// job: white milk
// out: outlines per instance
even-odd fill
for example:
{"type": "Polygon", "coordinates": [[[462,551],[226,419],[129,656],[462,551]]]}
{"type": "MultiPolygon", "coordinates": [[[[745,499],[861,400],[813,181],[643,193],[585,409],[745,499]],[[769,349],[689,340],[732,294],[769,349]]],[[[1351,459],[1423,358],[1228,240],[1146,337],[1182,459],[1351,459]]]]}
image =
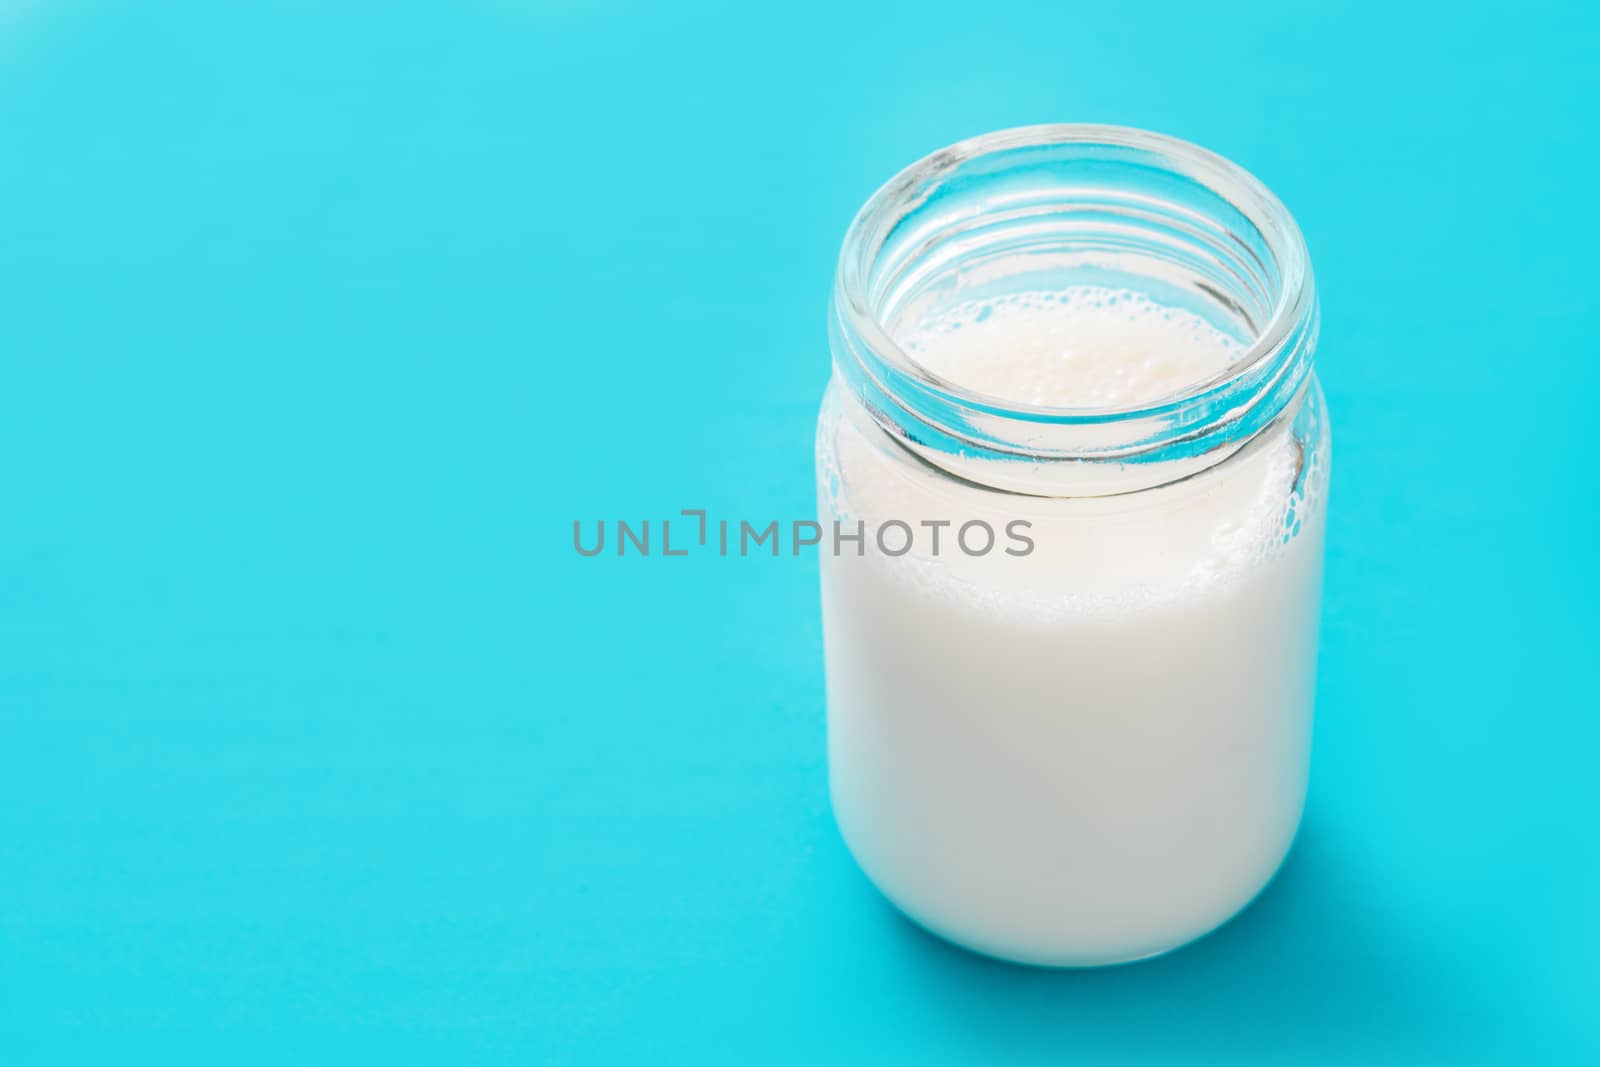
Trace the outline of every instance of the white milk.
{"type": "MultiPolygon", "coordinates": [[[[859,864],[885,894],[918,923],[975,950],[1036,964],[1089,965],[1136,959],[1182,945],[1226,920],[1264,887],[1290,847],[1306,788],[1322,549],[1322,476],[1302,471],[1302,447],[1284,426],[1273,427],[1231,459],[1188,481],[1118,497],[1065,500],[1024,498],[956,482],[910,457],[835,386],[820,425],[822,517],[865,522],[986,519],[998,532],[1019,515],[1031,522],[1032,554],[978,556],[951,551],[949,527],[934,559],[922,528],[911,553],[892,559],[868,547],[865,555],[822,553],[831,789],[836,819],[859,864]]],[[[961,307],[896,339],[925,367],[949,381],[995,398],[1056,406],[1124,408],[1169,396],[1226,370],[1240,346],[1197,317],[1126,292],[1079,288],[961,307]]]]}

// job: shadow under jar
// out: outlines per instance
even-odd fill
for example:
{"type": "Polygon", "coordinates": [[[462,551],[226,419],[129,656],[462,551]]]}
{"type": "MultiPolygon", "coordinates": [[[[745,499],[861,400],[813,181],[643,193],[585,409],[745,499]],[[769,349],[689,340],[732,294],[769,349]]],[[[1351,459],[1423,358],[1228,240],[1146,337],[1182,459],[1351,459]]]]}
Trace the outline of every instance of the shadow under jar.
{"type": "Polygon", "coordinates": [[[894,904],[927,929],[981,953],[1039,965],[1090,966],[1140,959],[1178,947],[1223,923],[1262,890],[1287,854],[1304,808],[1311,732],[1329,446],[1322,396],[1311,368],[1318,318],[1310,265],[1296,224],[1276,198],[1241,168],[1183,141],[1123,128],[1062,125],[1003,131],[946,148],[902,172],[864,205],[843,242],[830,317],[834,369],[816,434],[831,796],[839,828],[861,868],[894,904]]]}

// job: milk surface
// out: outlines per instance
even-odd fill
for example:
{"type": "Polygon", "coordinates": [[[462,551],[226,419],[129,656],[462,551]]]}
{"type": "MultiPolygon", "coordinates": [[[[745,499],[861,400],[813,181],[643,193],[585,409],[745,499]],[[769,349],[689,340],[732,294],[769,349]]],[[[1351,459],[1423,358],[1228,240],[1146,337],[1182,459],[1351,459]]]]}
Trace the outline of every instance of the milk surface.
{"type": "MultiPolygon", "coordinates": [[[[830,774],[834,811],[845,838],[865,872],[910,918],[978,951],[1038,964],[1089,965],[1140,958],[1178,946],[1220,924],[1258,893],[1285,856],[1301,816],[1308,761],[1322,549],[1322,472],[1307,470],[1307,451],[1285,425],[1275,426],[1221,465],[1171,486],[1109,498],[1041,499],[996,492],[952,480],[910,456],[843,393],[832,393],[819,426],[821,514],[854,523],[1029,520],[1035,549],[1027,556],[931,554],[924,539],[906,556],[822,554],[828,674],[830,774]]],[[[1242,352],[1241,343],[1192,314],[1125,291],[1081,287],[964,305],[902,331],[896,340],[933,375],[993,398],[1052,407],[1117,409],[1155,403],[1223,374],[1242,352]]]]}
{"type": "Polygon", "coordinates": [[[954,384],[1007,401],[1037,406],[1112,410],[1156,402],[1224,372],[1243,350],[1240,342],[1191,312],[1159,305],[1135,291],[1078,285],[1055,292],[1013,294],[992,300],[963,303],[895,339],[924,367],[954,384]]]}

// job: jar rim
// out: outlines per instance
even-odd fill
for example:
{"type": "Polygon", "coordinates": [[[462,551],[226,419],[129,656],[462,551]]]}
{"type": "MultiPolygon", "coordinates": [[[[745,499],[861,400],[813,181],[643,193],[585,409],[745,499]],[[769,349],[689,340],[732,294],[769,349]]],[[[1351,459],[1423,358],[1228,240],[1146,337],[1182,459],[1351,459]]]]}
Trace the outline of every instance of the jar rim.
{"type": "Polygon", "coordinates": [[[859,210],[846,232],[837,268],[834,300],[845,325],[895,371],[913,379],[937,401],[983,411],[989,415],[1074,425],[1093,425],[1162,417],[1201,400],[1231,392],[1245,382],[1261,378],[1313,315],[1315,297],[1308,251],[1298,225],[1282,202],[1253,174],[1219,154],[1182,139],[1137,128],[1105,124],[1059,123],[1009,128],[972,137],[936,151],[909,165],[880,187],[859,210]],[[868,276],[895,222],[919,203],[930,183],[980,158],[1019,149],[1066,145],[1099,146],[1157,153],[1173,170],[1227,201],[1257,228],[1283,279],[1274,289],[1271,312],[1239,357],[1215,375],[1190,383],[1176,394],[1128,406],[1074,407],[1030,404],[983,393],[944,378],[916,361],[892,336],[869,303],[868,276]]]}

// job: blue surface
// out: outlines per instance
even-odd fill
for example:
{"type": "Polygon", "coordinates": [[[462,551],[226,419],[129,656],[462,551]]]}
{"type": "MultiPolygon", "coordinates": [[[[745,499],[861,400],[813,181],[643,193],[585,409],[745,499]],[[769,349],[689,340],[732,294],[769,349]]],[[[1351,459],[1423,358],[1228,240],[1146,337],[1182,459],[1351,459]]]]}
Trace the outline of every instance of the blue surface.
{"type": "Polygon", "coordinates": [[[1273,1062],[1580,1062],[1600,1055],[1597,716],[1596,272],[1600,9],[1589,3],[1441,10],[1432,5],[798,5],[761,14],[567,2],[11,2],[0,14],[0,1062],[40,1063],[1273,1062]],[[1313,249],[1325,312],[1320,363],[1336,431],[1320,714],[1308,822],[1290,865],[1259,903],[1219,934],[1163,960],[1099,973],[1044,973],[989,963],[939,944],[895,917],[851,865],[828,815],[815,559],[579,559],[570,545],[573,518],[659,518],[688,506],[752,520],[811,514],[811,423],[826,376],[824,301],[844,224],[875,185],[927,150],[986,129],[1057,119],[1131,123],[1196,140],[1249,166],[1291,205],[1313,249]]]}

